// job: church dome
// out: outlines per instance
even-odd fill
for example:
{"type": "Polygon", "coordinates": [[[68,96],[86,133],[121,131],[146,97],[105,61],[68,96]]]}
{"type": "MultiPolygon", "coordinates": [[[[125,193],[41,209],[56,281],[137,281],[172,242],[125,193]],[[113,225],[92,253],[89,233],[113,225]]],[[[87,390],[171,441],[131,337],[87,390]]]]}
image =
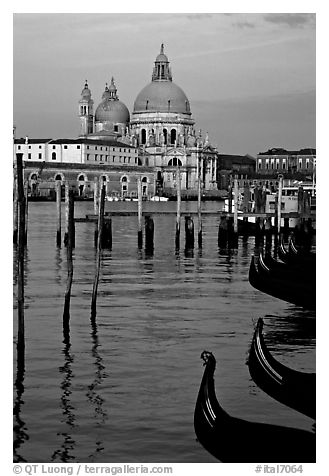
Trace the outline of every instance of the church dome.
{"type": "Polygon", "coordinates": [[[105,99],[100,103],[96,109],[95,114],[95,122],[127,123],[129,122],[130,118],[129,112],[125,104],[118,100],[114,101],[108,100],[110,99],[105,99]]]}
{"type": "Polygon", "coordinates": [[[130,115],[128,109],[123,102],[120,101],[117,95],[117,90],[115,86],[113,77],[112,76],[110,88],[106,85],[105,90],[102,96],[102,101],[96,109],[95,114],[95,122],[109,122],[115,124],[119,123],[124,124],[128,123],[130,119],[130,115]]]}
{"type": "Polygon", "coordinates": [[[168,80],[162,81],[153,81],[143,88],[136,98],[134,105],[134,113],[143,112],[168,112],[190,114],[190,106],[187,97],[182,89],[173,82],[168,80]]]}
{"type": "Polygon", "coordinates": [[[160,51],[156,58],[153,70],[152,78],[152,82],[143,88],[136,98],[134,105],[134,113],[157,112],[191,114],[189,102],[183,90],[172,81],[172,75],[167,56],[164,53],[164,47],[162,43],[160,51]]]}

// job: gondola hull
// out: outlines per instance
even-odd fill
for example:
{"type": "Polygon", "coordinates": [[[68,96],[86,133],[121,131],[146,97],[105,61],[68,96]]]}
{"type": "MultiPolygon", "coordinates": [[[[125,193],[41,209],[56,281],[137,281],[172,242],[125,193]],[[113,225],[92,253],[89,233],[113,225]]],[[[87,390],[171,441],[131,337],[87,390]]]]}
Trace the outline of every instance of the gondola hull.
{"type": "Polygon", "coordinates": [[[261,268],[257,268],[254,255],[251,261],[249,272],[249,281],[252,286],[258,290],[275,297],[299,306],[302,306],[308,309],[314,310],[316,307],[316,290],[315,283],[305,282],[298,280],[293,280],[290,275],[285,278],[283,274],[280,278],[274,274],[264,272],[261,268]]]}
{"type": "Polygon", "coordinates": [[[278,401],[300,412],[313,419],[316,417],[316,377],[315,373],[307,373],[301,372],[291,369],[277,361],[271,354],[267,348],[262,334],[263,320],[260,318],[257,323],[249,353],[248,364],[250,375],[259,388],[278,401]]]}
{"type": "Polygon", "coordinates": [[[198,440],[205,448],[211,454],[220,461],[230,463],[264,463],[268,462],[287,463],[298,463],[315,462],[316,456],[315,434],[302,430],[263,423],[252,422],[230,416],[220,405],[216,397],[213,377],[216,363],[214,356],[208,352],[203,352],[202,357],[205,361],[205,369],[197,399],[194,416],[194,426],[198,440]]]}

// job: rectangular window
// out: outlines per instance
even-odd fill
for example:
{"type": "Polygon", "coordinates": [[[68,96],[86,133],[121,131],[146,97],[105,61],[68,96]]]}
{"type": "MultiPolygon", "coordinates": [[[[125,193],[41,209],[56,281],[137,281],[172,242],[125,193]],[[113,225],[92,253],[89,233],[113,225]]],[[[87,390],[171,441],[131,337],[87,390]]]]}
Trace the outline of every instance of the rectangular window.
{"type": "Polygon", "coordinates": [[[302,166],[302,159],[299,159],[299,167],[301,170],[302,166]]]}
{"type": "Polygon", "coordinates": [[[41,147],[43,146],[39,145],[39,149],[43,148],[41,147]]]}
{"type": "Polygon", "coordinates": [[[29,144],[28,149],[31,149],[31,146],[29,144]]]}
{"type": "Polygon", "coordinates": [[[67,149],[69,147],[66,145],[64,145],[64,149],[67,149]]]}
{"type": "Polygon", "coordinates": [[[77,149],[80,149],[80,145],[77,145],[77,149]]]}
{"type": "Polygon", "coordinates": [[[29,159],[33,158],[31,157],[31,153],[28,154],[28,159],[29,159]]]}
{"type": "Polygon", "coordinates": [[[95,146],[95,150],[97,150],[97,146],[95,146]]]}
{"type": "Polygon", "coordinates": [[[18,146],[18,150],[21,150],[21,146],[19,144],[18,146]]]}
{"type": "Polygon", "coordinates": [[[285,159],[282,164],[282,169],[286,169],[286,164],[285,159]]]}
{"type": "Polygon", "coordinates": [[[38,156],[39,159],[42,159],[42,153],[39,153],[38,156]]]}
{"type": "Polygon", "coordinates": [[[112,150],[114,153],[115,149],[115,148],[113,148],[112,150]]]}
{"type": "Polygon", "coordinates": [[[53,144],[52,149],[56,149],[56,146],[54,145],[53,144]]]}
{"type": "Polygon", "coordinates": [[[87,149],[89,149],[89,145],[87,145],[87,149]]]}

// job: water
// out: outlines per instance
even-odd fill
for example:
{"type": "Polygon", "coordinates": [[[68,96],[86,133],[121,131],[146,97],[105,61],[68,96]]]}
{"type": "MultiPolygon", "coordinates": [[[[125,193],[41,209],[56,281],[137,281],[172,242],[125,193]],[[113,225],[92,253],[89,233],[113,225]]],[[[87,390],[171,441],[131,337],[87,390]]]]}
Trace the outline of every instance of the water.
{"type": "MultiPolygon", "coordinates": [[[[310,312],[263,294],[252,288],[248,281],[248,269],[254,249],[254,239],[240,240],[238,250],[219,250],[217,243],[218,220],[213,216],[205,216],[203,222],[203,248],[186,255],[184,251],[184,233],[181,237],[181,250],[176,254],[174,244],[175,216],[154,215],[155,232],[153,256],[137,249],[137,216],[112,217],[113,251],[103,250],[97,304],[97,322],[94,328],[90,321],[90,306],[95,269],[94,224],[76,223],[76,246],[74,250],[74,271],[71,302],[70,341],[63,341],[62,317],[67,275],[66,250],[56,248],[55,203],[29,203],[29,231],[26,261],[25,306],[26,345],[24,370],[14,362],[14,401],[15,405],[14,460],[32,462],[131,462],[140,463],[163,462],[217,462],[196,440],[193,424],[194,407],[203,372],[200,354],[205,349],[212,351],[217,359],[215,378],[217,395],[224,408],[231,414],[241,418],[311,429],[311,420],[271,399],[253,383],[245,363],[256,319],[263,316],[265,338],[274,355],[286,365],[304,371],[315,371],[315,318],[310,312]]],[[[74,216],[81,217],[93,212],[93,202],[78,202],[74,216]]],[[[175,207],[173,203],[146,204],[153,209],[175,207]]],[[[219,207],[217,202],[207,202],[203,206],[216,211],[219,207]]],[[[17,336],[17,312],[14,308],[14,336],[17,336]]],[[[136,202],[123,205],[137,208],[136,202]]],[[[188,207],[196,207],[196,203],[182,204],[188,207]]],[[[119,205],[106,203],[106,209],[119,205]]],[[[14,304],[16,300],[16,289],[14,285],[14,304]]]]}

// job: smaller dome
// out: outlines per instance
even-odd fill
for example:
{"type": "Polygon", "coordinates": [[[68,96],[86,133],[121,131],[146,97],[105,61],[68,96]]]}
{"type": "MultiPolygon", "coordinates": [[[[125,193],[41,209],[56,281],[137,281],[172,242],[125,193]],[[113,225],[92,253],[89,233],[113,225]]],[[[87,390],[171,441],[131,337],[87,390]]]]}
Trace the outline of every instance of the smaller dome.
{"type": "Polygon", "coordinates": [[[156,58],[156,62],[169,62],[168,58],[164,53],[160,53],[156,58]]]}
{"type": "Polygon", "coordinates": [[[161,44],[160,52],[157,56],[155,61],[158,62],[169,62],[168,58],[164,53],[164,44],[161,44]]]}
{"type": "Polygon", "coordinates": [[[84,86],[84,88],[81,93],[81,96],[84,98],[90,98],[91,96],[91,92],[89,88],[88,87],[87,79],[84,86]]]}
{"type": "Polygon", "coordinates": [[[124,124],[128,123],[130,119],[130,115],[128,109],[125,104],[118,100],[112,100],[104,99],[98,106],[95,112],[95,122],[109,122],[115,124],[119,123],[124,124]]]}

